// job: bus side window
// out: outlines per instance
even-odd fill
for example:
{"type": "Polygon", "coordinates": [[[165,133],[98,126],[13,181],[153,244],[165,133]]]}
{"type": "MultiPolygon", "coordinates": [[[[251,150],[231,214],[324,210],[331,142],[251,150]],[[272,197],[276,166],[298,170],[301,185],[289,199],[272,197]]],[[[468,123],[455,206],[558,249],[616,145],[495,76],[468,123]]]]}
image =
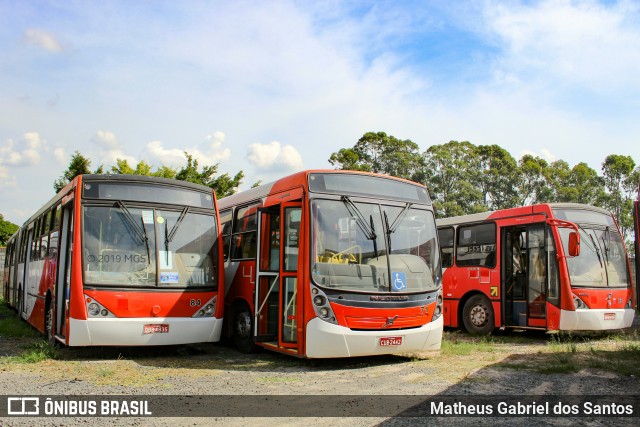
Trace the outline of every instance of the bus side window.
{"type": "Polygon", "coordinates": [[[229,258],[230,254],[231,236],[232,214],[231,210],[229,210],[220,213],[220,219],[222,231],[223,245],[223,253],[225,263],[229,258]]]}
{"type": "Polygon", "coordinates": [[[257,214],[258,204],[254,204],[249,206],[237,209],[235,213],[235,220],[233,224],[233,233],[232,240],[233,250],[231,255],[232,259],[252,259],[256,258],[257,250],[257,214]]]}
{"type": "Polygon", "coordinates": [[[492,268],[496,266],[496,227],[494,223],[483,223],[466,226],[462,226],[458,228],[457,241],[456,262],[458,266],[480,266],[492,268]]]}
{"type": "Polygon", "coordinates": [[[438,238],[440,243],[442,259],[442,267],[446,268],[448,267],[452,267],[454,262],[454,231],[453,227],[444,228],[438,229],[438,238]]]}

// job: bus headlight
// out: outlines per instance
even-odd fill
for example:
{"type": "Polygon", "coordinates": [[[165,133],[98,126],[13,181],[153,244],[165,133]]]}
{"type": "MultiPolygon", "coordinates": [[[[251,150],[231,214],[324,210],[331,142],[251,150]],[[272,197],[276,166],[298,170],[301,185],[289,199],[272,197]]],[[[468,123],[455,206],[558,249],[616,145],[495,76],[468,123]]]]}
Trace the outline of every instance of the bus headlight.
{"type": "Polygon", "coordinates": [[[575,309],[589,309],[588,305],[580,298],[575,295],[573,295],[573,298],[575,309]]]}
{"type": "Polygon", "coordinates": [[[338,324],[335,315],[327,298],[323,291],[316,287],[312,285],[311,291],[313,298],[313,306],[316,316],[321,319],[330,323],[334,324],[338,324]]]}
{"type": "Polygon", "coordinates": [[[436,307],[433,314],[432,320],[435,320],[439,318],[442,314],[443,297],[442,288],[439,289],[436,299],[436,307]]]}
{"type": "Polygon", "coordinates": [[[100,312],[100,308],[98,304],[94,302],[92,303],[90,303],[88,307],[88,311],[89,315],[94,316],[98,316],[98,315],[100,312]]]}
{"type": "Polygon", "coordinates": [[[217,296],[215,296],[208,301],[202,306],[200,306],[192,316],[192,318],[205,317],[213,317],[215,314],[216,308],[217,296]]]}
{"type": "Polygon", "coordinates": [[[85,295],[85,301],[87,312],[90,317],[108,317],[112,318],[117,316],[112,313],[105,307],[91,297],[85,295]]]}
{"type": "Polygon", "coordinates": [[[215,312],[215,306],[212,304],[208,304],[205,308],[205,315],[210,316],[212,316],[215,312]]]}

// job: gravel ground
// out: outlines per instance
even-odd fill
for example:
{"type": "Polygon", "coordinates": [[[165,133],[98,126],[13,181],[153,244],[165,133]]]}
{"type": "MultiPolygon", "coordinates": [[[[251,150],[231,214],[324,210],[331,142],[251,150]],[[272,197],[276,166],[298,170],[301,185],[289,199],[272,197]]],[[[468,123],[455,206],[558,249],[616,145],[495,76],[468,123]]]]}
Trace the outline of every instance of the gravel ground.
{"type": "MultiPolygon", "coordinates": [[[[536,361],[543,363],[559,362],[573,363],[573,349],[577,347],[579,354],[597,351],[614,351],[618,344],[615,339],[603,338],[578,340],[568,344],[559,344],[547,335],[527,332],[524,336],[509,334],[498,336],[465,351],[464,342],[469,338],[457,333],[447,333],[445,339],[457,341],[457,347],[446,346],[441,352],[409,355],[327,360],[302,360],[266,351],[244,356],[225,343],[161,348],[115,348],[61,349],[55,358],[35,363],[19,363],[10,357],[34,340],[0,339],[0,371],[0,388],[4,395],[76,396],[109,395],[146,396],[155,395],[180,396],[237,395],[246,404],[255,399],[257,418],[210,417],[44,418],[0,418],[1,426],[49,425],[72,426],[98,425],[171,426],[195,426],[215,424],[231,426],[255,425],[284,426],[314,425],[331,426],[486,425],[543,425],[638,426],[640,418],[584,417],[434,417],[415,409],[413,413],[420,417],[408,417],[404,406],[397,403],[417,398],[459,396],[511,395],[538,398],[548,395],[640,395],[640,384],[635,376],[589,367],[573,373],[546,374],[524,367],[536,361]],[[299,399],[296,407],[314,415],[314,396],[331,396],[327,402],[336,406],[324,409],[321,417],[259,417],[262,413],[257,404],[266,398],[299,399]],[[368,396],[380,398],[383,406],[371,411],[376,416],[346,417],[341,413],[356,403],[349,396],[368,396]]],[[[632,332],[636,344],[640,344],[637,332],[632,332]]]]}

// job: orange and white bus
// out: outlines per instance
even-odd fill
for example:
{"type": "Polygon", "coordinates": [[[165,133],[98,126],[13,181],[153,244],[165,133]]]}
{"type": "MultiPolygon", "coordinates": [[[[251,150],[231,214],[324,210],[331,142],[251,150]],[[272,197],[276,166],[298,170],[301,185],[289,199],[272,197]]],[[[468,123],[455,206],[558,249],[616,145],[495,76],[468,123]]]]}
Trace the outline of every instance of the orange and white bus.
{"type": "Polygon", "coordinates": [[[344,357],[439,349],[442,335],[441,298],[441,269],[434,213],[427,189],[421,185],[392,177],[358,172],[317,170],[300,172],[270,183],[221,199],[219,203],[225,250],[225,301],[226,325],[223,332],[232,336],[239,351],[250,352],[257,346],[301,357],[314,358],[344,357]]]}
{"type": "Polygon", "coordinates": [[[487,334],[496,328],[506,327],[572,331],[579,330],[609,330],[629,327],[633,323],[635,302],[628,258],[624,242],[614,217],[607,211],[598,207],[576,204],[540,204],[437,220],[443,261],[444,325],[452,327],[462,327],[472,334],[487,334]]]}
{"type": "Polygon", "coordinates": [[[215,196],[211,188],[175,180],[127,175],[82,175],[75,178],[25,223],[9,241],[4,276],[5,301],[26,321],[45,334],[49,342],[73,346],[134,345],[163,345],[218,341],[222,328],[223,299],[217,295],[223,289],[222,248],[215,196]]]}

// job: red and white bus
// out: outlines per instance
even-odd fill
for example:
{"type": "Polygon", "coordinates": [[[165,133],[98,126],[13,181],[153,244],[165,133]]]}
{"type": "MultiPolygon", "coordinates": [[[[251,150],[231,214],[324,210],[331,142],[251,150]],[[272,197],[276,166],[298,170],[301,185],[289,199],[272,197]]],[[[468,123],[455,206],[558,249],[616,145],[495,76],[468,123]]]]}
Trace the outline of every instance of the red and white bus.
{"type": "Polygon", "coordinates": [[[225,309],[227,325],[223,332],[232,336],[238,349],[248,353],[258,346],[301,357],[324,358],[387,354],[440,348],[442,333],[441,300],[441,269],[434,213],[427,189],[422,185],[387,176],[347,171],[303,171],[262,186],[221,199],[219,203],[225,250],[225,309]]]}
{"type": "Polygon", "coordinates": [[[222,328],[223,299],[217,295],[223,289],[222,244],[215,196],[211,188],[180,181],[131,175],[80,175],[73,180],[24,224],[8,243],[4,278],[5,300],[23,319],[45,334],[49,342],[75,346],[132,345],[163,345],[218,341],[222,328]]]}
{"type": "Polygon", "coordinates": [[[470,333],[487,334],[496,328],[508,327],[550,330],[609,330],[629,327],[633,323],[635,302],[628,258],[624,242],[616,222],[612,215],[604,209],[580,204],[540,204],[437,220],[443,261],[444,325],[452,327],[463,327],[470,333]]]}

